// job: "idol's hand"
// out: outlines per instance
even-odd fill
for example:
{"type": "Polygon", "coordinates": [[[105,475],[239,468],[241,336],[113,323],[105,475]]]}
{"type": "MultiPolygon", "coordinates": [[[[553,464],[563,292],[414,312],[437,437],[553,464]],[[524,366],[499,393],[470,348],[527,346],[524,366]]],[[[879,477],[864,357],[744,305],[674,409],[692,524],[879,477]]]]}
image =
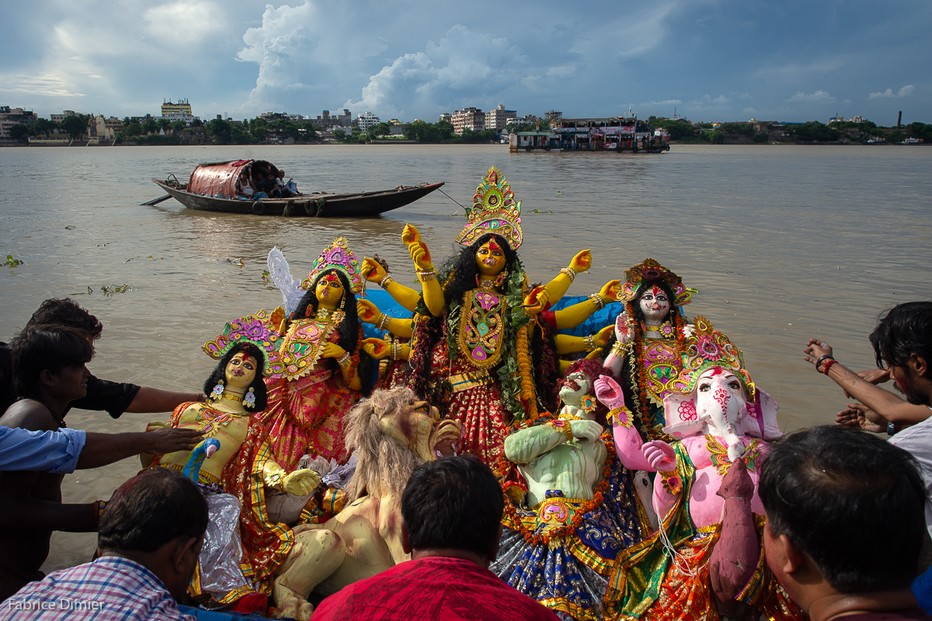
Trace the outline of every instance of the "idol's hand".
{"type": "Polygon", "coordinates": [[[528,315],[533,316],[537,315],[545,309],[549,302],[549,295],[546,288],[542,286],[537,286],[532,289],[524,299],[523,303],[523,307],[528,315]]]}
{"type": "Polygon", "coordinates": [[[616,317],[614,330],[616,339],[617,342],[623,345],[629,343],[632,337],[632,331],[627,314],[623,312],[616,317]]]}
{"type": "Polygon", "coordinates": [[[339,358],[343,356],[346,352],[344,348],[339,345],[334,343],[328,342],[323,347],[321,351],[321,358],[339,358]]]}
{"type": "Polygon", "coordinates": [[[642,453],[652,468],[659,472],[669,472],[675,470],[676,460],[675,452],[672,446],[665,442],[660,440],[656,440],[645,443],[642,447],[642,453]]]}
{"type": "Polygon", "coordinates": [[[593,338],[593,342],[596,346],[600,348],[605,346],[609,341],[612,335],[614,330],[614,326],[610,325],[601,329],[593,338]]]}
{"type": "Polygon", "coordinates": [[[606,303],[617,301],[621,283],[619,279],[614,279],[607,282],[600,290],[598,294],[601,300],[606,303]]]}
{"type": "Polygon", "coordinates": [[[602,375],[596,380],[593,385],[597,399],[604,405],[611,410],[617,409],[625,406],[623,391],[619,385],[614,379],[607,375],[602,375]]]}
{"type": "Polygon", "coordinates": [[[570,426],[574,437],[593,441],[597,440],[601,437],[602,427],[598,422],[590,420],[582,419],[569,421],[570,426]]]}
{"type": "Polygon", "coordinates": [[[581,273],[590,269],[592,264],[591,249],[586,249],[577,253],[570,262],[569,267],[572,270],[577,273],[581,273]]]}
{"type": "Polygon", "coordinates": [[[363,340],[362,347],[363,351],[376,360],[382,360],[387,358],[390,354],[390,344],[383,339],[373,338],[367,338],[363,340]]]}
{"type": "Polygon", "coordinates": [[[287,493],[298,496],[305,496],[311,493],[321,482],[320,476],[314,470],[308,469],[300,469],[284,476],[281,480],[281,489],[287,493]]]}
{"type": "Polygon", "coordinates": [[[408,246],[409,253],[416,268],[423,271],[432,271],[434,268],[429,251],[423,242],[416,242],[408,246]]]}
{"type": "Polygon", "coordinates": [[[363,260],[361,268],[361,275],[368,281],[377,283],[382,281],[383,278],[388,275],[387,270],[377,261],[371,258],[366,257],[363,260]]]}
{"type": "Polygon", "coordinates": [[[405,245],[409,246],[413,243],[420,243],[421,241],[420,233],[414,225],[406,223],[402,233],[402,240],[405,245]]]}
{"type": "Polygon", "coordinates": [[[360,320],[373,325],[377,323],[382,313],[379,310],[371,301],[361,299],[357,299],[357,313],[360,320]]]}

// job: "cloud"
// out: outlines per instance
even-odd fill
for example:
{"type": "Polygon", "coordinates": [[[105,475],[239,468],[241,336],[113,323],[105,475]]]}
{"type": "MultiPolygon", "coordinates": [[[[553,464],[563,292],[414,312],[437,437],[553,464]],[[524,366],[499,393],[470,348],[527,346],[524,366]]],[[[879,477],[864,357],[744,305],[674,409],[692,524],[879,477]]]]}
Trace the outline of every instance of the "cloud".
{"type": "Polygon", "coordinates": [[[873,92],[868,95],[868,99],[901,98],[914,94],[914,86],[910,84],[902,87],[895,92],[891,88],[887,88],[886,90],[878,92],[873,92]]]}
{"type": "Polygon", "coordinates": [[[188,49],[197,45],[214,34],[225,30],[227,19],[223,6],[210,2],[197,2],[187,1],[167,4],[146,9],[143,15],[145,22],[144,30],[152,39],[161,43],[188,49]]]}
{"type": "Polygon", "coordinates": [[[835,100],[834,99],[829,92],[821,89],[809,93],[798,91],[786,101],[796,103],[832,102],[835,100]]]}
{"type": "MultiPolygon", "coordinates": [[[[373,111],[392,117],[409,117],[434,118],[438,112],[470,106],[491,107],[497,104],[494,93],[505,93],[523,79],[533,82],[539,79],[531,70],[528,74],[521,70],[523,55],[504,37],[496,37],[456,24],[438,41],[428,42],[423,51],[403,55],[371,76],[362,90],[360,99],[347,101],[344,106],[356,112],[373,111]]],[[[552,68],[558,75],[567,75],[569,71],[566,67],[552,68]]]]}

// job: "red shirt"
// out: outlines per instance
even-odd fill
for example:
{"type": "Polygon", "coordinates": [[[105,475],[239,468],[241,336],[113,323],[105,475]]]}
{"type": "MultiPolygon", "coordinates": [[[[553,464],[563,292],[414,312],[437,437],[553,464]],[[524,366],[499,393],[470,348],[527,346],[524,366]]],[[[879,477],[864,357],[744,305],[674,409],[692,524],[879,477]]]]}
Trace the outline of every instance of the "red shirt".
{"type": "Polygon", "coordinates": [[[352,584],[322,601],[313,615],[313,621],[345,620],[390,621],[498,621],[502,619],[513,621],[558,621],[558,617],[546,607],[511,587],[490,571],[469,560],[451,557],[431,556],[402,563],[375,576],[352,584]]]}

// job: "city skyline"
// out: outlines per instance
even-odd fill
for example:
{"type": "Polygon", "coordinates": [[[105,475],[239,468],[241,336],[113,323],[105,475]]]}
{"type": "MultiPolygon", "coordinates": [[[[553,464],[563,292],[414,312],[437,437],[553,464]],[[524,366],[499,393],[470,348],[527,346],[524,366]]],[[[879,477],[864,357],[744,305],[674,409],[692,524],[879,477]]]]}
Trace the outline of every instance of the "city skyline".
{"type": "Polygon", "coordinates": [[[158,115],[161,101],[187,99],[199,118],[252,118],[269,111],[315,117],[325,110],[375,113],[379,118],[435,122],[441,114],[473,106],[487,112],[501,103],[521,117],[559,109],[566,117],[677,116],[698,122],[741,121],[752,118],[794,122],[860,116],[883,126],[894,125],[901,109],[904,123],[932,121],[932,82],[926,60],[925,32],[932,23],[932,6],[920,0],[893,0],[880,11],[867,0],[840,0],[811,3],[722,0],[665,0],[647,5],[631,2],[589,2],[569,13],[562,3],[518,1],[507,6],[480,0],[447,12],[430,3],[342,2],[325,4],[317,0],[263,5],[243,0],[221,3],[210,0],[112,3],[94,0],[76,5],[58,0],[38,0],[32,4],[5,6],[6,32],[0,47],[6,62],[0,72],[0,104],[30,109],[43,118],[66,110],[117,117],[158,115]]]}

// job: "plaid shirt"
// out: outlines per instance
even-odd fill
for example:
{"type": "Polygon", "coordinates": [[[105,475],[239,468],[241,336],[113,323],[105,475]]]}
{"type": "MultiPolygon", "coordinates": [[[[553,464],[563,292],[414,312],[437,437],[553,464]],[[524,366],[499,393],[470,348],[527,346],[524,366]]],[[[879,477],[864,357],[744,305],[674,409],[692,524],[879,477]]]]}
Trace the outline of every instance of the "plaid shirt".
{"type": "Polygon", "coordinates": [[[124,557],[104,556],[92,562],[51,573],[43,580],[30,583],[10,598],[0,603],[0,621],[27,619],[39,621],[67,620],[124,621],[194,621],[194,617],[181,613],[176,602],[159,578],[143,565],[124,557]]]}

